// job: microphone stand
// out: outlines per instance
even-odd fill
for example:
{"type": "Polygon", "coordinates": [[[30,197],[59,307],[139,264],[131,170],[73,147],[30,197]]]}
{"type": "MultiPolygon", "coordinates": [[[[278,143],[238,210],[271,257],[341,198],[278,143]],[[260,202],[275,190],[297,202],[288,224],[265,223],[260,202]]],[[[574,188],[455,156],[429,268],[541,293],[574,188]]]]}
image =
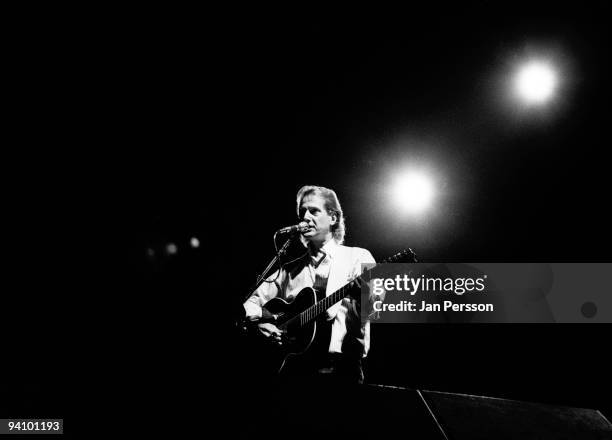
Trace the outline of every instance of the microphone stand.
{"type": "Polygon", "coordinates": [[[264,270],[261,275],[259,275],[255,284],[250,290],[247,296],[243,299],[243,303],[250,297],[253,295],[253,294],[264,281],[267,277],[269,273],[276,263],[279,262],[281,257],[284,257],[287,252],[287,250],[292,239],[296,234],[292,234],[285,242],[282,247],[278,251],[276,255],[264,270]]]}
{"type": "MultiPolygon", "coordinates": [[[[255,292],[259,287],[264,282],[272,268],[286,255],[289,246],[294,236],[299,234],[291,234],[261,274],[257,278],[255,285],[250,290],[247,296],[243,299],[242,303],[246,302],[255,292]]],[[[242,334],[248,334],[252,329],[252,323],[250,323],[246,317],[244,309],[241,303],[240,307],[242,310],[242,316],[234,321],[235,328],[242,334]]],[[[265,309],[262,309],[262,316],[259,322],[275,322],[277,318],[277,315],[273,315],[265,309]]],[[[274,235],[274,241],[276,242],[277,231],[274,235]]]]}

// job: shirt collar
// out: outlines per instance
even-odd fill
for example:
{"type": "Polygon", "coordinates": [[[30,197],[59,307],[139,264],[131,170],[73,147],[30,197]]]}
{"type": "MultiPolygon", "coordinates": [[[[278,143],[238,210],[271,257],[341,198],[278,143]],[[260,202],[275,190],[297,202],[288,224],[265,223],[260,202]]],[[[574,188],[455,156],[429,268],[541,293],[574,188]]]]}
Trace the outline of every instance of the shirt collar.
{"type": "Polygon", "coordinates": [[[308,247],[308,252],[310,256],[314,258],[319,257],[321,256],[321,252],[333,259],[337,251],[339,245],[338,245],[336,241],[332,238],[320,249],[318,254],[317,255],[313,255],[313,253],[310,247],[308,247]]]}

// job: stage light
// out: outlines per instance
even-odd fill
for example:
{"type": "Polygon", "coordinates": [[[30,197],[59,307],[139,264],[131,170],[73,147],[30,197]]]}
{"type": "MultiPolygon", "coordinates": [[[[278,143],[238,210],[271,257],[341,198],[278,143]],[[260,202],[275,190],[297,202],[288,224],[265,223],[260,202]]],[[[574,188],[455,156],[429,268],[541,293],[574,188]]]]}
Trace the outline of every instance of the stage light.
{"type": "Polygon", "coordinates": [[[549,101],[553,96],[557,88],[558,82],[558,75],[554,68],[550,63],[543,61],[530,61],[521,67],[516,75],[515,82],[515,89],[519,96],[525,103],[539,105],[549,101]]]}
{"type": "Polygon", "coordinates": [[[197,237],[192,237],[190,240],[190,244],[192,248],[198,248],[200,244],[200,243],[197,237]]]}
{"type": "Polygon", "coordinates": [[[167,254],[169,255],[173,255],[177,253],[178,249],[175,243],[168,243],[165,249],[167,254]]]}
{"type": "Polygon", "coordinates": [[[410,171],[397,177],[393,187],[392,194],[395,203],[401,211],[407,214],[418,214],[424,211],[431,203],[434,194],[432,181],[425,173],[416,171],[410,171]]]}

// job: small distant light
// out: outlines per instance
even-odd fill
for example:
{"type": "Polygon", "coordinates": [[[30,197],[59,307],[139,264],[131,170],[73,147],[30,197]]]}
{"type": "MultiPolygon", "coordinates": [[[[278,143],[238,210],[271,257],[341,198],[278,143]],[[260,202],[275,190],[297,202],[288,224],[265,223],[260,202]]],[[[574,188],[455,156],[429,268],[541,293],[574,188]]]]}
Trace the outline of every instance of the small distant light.
{"type": "Polygon", "coordinates": [[[178,249],[175,243],[168,243],[166,247],[166,250],[167,254],[172,255],[176,254],[178,249]]]}
{"type": "Polygon", "coordinates": [[[197,237],[192,237],[190,241],[191,247],[193,248],[197,248],[199,247],[200,243],[197,237]]]}
{"type": "Polygon", "coordinates": [[[155,251],[151,248],[147,248],[146,251],[146,256],[149,258],[154,258],[155,256],[155,251]]]}

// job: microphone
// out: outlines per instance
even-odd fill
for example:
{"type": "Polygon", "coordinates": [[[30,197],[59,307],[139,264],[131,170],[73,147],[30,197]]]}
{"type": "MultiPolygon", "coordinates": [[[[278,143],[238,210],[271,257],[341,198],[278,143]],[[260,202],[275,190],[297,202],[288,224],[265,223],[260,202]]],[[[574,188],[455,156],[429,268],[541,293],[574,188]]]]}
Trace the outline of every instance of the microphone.
{"type": "Polygon", "coordinates": [[[295,233],[300,233],[304,232],[309,229],[309,227],[308,223],[304,222],[300,222],[299,224],[291,226],[285,227],[277,231],[278,234],[295,233]]]}

